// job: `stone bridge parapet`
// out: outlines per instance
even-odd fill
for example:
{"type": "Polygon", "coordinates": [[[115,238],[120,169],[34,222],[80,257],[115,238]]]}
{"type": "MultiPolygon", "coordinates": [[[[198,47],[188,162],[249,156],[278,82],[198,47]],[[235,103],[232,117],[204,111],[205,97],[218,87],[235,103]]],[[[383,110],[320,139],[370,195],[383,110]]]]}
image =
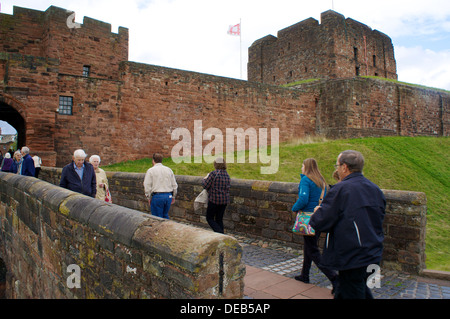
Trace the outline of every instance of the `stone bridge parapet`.
{"type": "MultiPolygon", "coordinates": [[[[232,179],[230,192],[231,202],[227,207],[224,218],[225,232],[229,231],[246,236],[259,238],[263,240],[275,240],[287,246],[301,249],[303,244],[303,237],[291,232],[296,214],[290,211],[297,198],[298,184],[285,182],[232,179]]],[[[387,201],[386,214],[384,222],[384,229],[385,235],[382,265],[383,269],[389,269],[414,274],[421,274],[425,267],[425,246],[427,201],[425,193],[394,190],[383,190],[387,201]]],[[[195,211],[193,202],[202,189],[201,183],[202,177],[177,175],[176,179],[179,186],[176,200],[169,213],[171,219],[209,227],[206,221],[205,208],[195,211]]],[[[148,201],[144,195],[143,182],[145,174],[118,172],[107,172],[114,203],[145,212],[149,212],[148,201]]],[[[55,184],[59,183],[62,168],[51,168],[45,167],[41,173],[43,178],[55,184]]],[[[324,247],[322,243],[318,247],[324,247]]]]}
{"type": "Polygon", "coordinates": [[[0,172],[0,260],[6,269],[6,298],[205,298],[242,298],[245,269],[241,263],[242,249],[237,240],[232,237],[168,220],[164,220],[132,209],[100,201],[59,187],[35,178],[0,172]]]}

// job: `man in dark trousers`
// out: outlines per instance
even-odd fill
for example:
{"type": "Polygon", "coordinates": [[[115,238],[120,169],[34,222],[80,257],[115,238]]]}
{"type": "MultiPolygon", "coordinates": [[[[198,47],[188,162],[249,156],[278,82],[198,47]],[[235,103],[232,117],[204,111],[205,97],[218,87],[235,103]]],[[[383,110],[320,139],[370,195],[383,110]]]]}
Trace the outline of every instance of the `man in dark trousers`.
{"type": "Polygon", "coordinates": [[[341,181],[332,187],[324,199],[321,206],[317,207],[310,221],[310,225],[317,231],[328,233],[321,262],[325,266],[339,271],[339,282],[335,294],[335,299],[374,299],[367,285],[367,279],[370,274],[368,270],[368,265],[379,265],[382,255],[384,235],[382,225],[384,219],[386,202],[384,195],[379,187],[363,176],[362,171],[364,164],[364,158],[360,152],[348,150],[338,155],[336,166],[341,181]]]}
{"type": "Polygon", "coordinates": [[[63,168],[60,182],[60,186],[67,189],[95,198],[97,189],[96,184],[96,177],[95,172],[93,166],[89,162],[85,161],[87,155],[85,153],[83,149],[79,149],[74,152],[73,161],[67,165],[63,168]]]}

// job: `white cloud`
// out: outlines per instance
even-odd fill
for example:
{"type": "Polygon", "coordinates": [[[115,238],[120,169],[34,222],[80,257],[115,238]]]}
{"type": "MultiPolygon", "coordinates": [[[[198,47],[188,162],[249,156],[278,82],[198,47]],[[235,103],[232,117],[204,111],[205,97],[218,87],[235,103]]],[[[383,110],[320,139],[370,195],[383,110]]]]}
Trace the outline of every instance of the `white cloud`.
{"type": "Polygon", "coordinates": [[[400,81],[421,84],[432,87],[450,89],[450,50],[437,52],[419,47],[397,47],[396,50],[398,72],[400,81]]]}
{"type": "Polygon", "coordinates": [[[0,120],[0,124],[1,132],[3,135],[6,134],[16,134],[17,132],[15,128],[13,127],[7,122],[0,120]]]}

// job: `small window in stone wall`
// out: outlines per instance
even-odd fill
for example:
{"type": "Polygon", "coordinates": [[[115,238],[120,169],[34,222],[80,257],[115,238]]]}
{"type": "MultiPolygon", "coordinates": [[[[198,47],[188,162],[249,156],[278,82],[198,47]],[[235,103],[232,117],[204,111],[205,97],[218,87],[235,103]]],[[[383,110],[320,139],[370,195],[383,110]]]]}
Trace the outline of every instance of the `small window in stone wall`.
{"type": "Polygon", "coordinates": [[[90,75],[90,66],[84,65],[83,68],[83,77],[89,77],[90,75]]]}
{"type": "Polygon", "coordinates": [[[73,97],[67,96],[60,96],[59,99],[59,105],[58,112],[59,114],[68,115],[72,115],[73,101],[73,97]]]}

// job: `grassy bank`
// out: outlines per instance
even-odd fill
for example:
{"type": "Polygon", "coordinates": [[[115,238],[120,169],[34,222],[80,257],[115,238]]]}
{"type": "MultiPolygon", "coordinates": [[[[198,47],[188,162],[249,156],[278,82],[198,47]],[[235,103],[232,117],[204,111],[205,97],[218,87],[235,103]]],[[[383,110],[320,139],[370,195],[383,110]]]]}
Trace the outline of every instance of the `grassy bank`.
{"type": "MultiPolygon", "coordinates": [[[[250,164],[247,159],[244,163],[228,163],[228,171],[231,177],[246,179],[298,182],[302,161],[307,158],[312,157],[316,159],[323,174],[329,183],[335,183],[331,176],[337,155],[342,151],[348,149],[358,150],[365,156],[366,162],[363,174],[382,188],[425,192],[427,196],[427,236],[426,240],[427,268],[432,269],[450,271],[450,202],[449,198],[450,188],[450,138],[410,137],[384,137],[382,138],[372,138],[337,140],[300,140],[282,144],[279,149],[280,166],[277,173],[265,175],[260,173],[260,168],[270,164],[250,164]]],[[[170,159],[165,159],[164,164],[171,167],[176,175],[185,175],[204,176],[213,169],[213,165],[208,163],[182,163],[176,164],[170,159]]],[[[145,172],[151,165],[151,159],[144,159],[136,161],[102,167],[106,170],[114,171],[145,172]]]]}

